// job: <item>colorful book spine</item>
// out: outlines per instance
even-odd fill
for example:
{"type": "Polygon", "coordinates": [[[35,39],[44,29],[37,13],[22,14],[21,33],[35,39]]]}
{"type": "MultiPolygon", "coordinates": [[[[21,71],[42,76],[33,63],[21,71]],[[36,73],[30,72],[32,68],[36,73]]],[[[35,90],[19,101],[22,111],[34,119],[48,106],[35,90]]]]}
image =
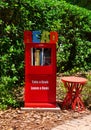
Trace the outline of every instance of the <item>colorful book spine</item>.
{"type": "Polygon", "coordinates": [[[35,66],[39,66],[40,64],[40,50],[36,49],[35,52],[35,66]]]}

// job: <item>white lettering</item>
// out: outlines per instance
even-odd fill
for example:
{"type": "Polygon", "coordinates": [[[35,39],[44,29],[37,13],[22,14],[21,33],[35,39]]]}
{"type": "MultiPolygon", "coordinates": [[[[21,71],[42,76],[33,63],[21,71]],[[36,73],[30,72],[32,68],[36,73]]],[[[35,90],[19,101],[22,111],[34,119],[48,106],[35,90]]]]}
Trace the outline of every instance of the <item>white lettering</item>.
{"type": "Polygon", "coordinates": [[[43,87],[42,85],[42,90],[49,90],[49,87],[43,87]]]}
{"type": "Polygon", "coordinates": [[[32,87],[34,86],[31,86],[31,90],[49,90],[49,87],[47,86],[38,87],[36,86],[32,87]]]}
{"type": "Polygon", "coordinates": [[[39,90],[39,87],[31,87],[31,90],[39,90]]]}
{"type": "Polygon", "coordinates": [[[47,80],[38,80],[40,81],[36,80],[32,80],[32,84],[48,84],[50,82],[47,80]]]}
{"type": "Polygon", "coordinates": [[[38,81],[36,80],[32,80],[33,85],[34,84],[38,84],[38,81]]]}

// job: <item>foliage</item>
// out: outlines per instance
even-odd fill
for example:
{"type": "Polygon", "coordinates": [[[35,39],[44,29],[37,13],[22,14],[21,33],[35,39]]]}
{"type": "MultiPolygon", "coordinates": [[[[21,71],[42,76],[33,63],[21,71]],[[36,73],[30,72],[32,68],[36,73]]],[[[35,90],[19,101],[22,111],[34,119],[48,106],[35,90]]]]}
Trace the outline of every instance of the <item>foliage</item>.
{"type": "Polygon", "coordinates": [[[20,24],[20,18],[18,18],[20,14],[19,13],[20,10],[18,10],[19,6],[17,3],[17,1],[2,1],[0,4],[0,39],[1,57],[0,55],[1,68],[0,73],[1,71],[0,91],[0,107],[3,108],[4,108],[8,106],[16,106],[17,104],[16,100],[14,99],[14,95],[12,93],[12,88],[22,84],[23,83],[24,71],[23,73],[24,64],[23,66],[24,60],[24,55],[23,38],[23,30],[21,30],[20,24]]]}
{"type": "Polygon", "coordinates": [[[86,70],[91,69],[90,59],[91,53],[91,48],[90,50],[91,42],[91,11],[86,10],[86,9],[71,5],[63,0],[21,0],[1,0],[0,3],[0,40],[1,54],[0,58],[1,70],[1,75],[0,96],[0,100],[1,104],[5,106],[9,105],[17,106],[17,103],[12,92],[12,88],[23,85],[24,79],[24,52],[23,35],[23,31],[26,30],[40,30],[57,31],[59,35],[59,39],[57,47],[57,65],[58,71],[62,72],[70,70],[86,70]]]}
{"type": "Polygon", "coordinates": [[[65,0],[65,1],[70,3],[74,5],[74,4],[79,6],[82,7],[86,8],[91,10],[91,1],[89,0],[65,0]]]}

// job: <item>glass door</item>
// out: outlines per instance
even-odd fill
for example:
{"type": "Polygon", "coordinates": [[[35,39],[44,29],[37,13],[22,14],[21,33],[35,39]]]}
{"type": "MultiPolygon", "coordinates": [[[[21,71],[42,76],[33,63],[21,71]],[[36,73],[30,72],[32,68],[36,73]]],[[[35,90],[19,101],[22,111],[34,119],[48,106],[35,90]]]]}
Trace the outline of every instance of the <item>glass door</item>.
{"type": "Polygon", "coordinates": [[[32,66],[44,66],[51,65],[51,48],[31,48],[31,58],[32,62],[31,60],[32,66]]]}

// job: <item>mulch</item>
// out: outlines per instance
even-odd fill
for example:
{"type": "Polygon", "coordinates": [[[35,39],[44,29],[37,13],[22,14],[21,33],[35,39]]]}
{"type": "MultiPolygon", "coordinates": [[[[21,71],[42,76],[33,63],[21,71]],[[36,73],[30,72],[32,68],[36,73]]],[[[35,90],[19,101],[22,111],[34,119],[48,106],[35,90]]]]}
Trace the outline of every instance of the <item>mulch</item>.
{"type": "Polygon", "coordinates": [[[40,111],[42,110],[36,111],[32,111],[34,110],[28,111],[24,111],[18,108],[14,109],[10,108],[11,109],[8,109],[4,111],[0,111],[0,130],[51,130],[51,128],[56,127],[58,125],[62,124],[67,120],[71,120],[75,118],[75,119],[78,118],[82,118],[80,117],[84,116],[88,114],[91,114],[91,111],[90,111],[86,109],[85,111],[81,112],[75,112],[71,110],[61,110],[61,109],[58,111],[40,111]]]}

